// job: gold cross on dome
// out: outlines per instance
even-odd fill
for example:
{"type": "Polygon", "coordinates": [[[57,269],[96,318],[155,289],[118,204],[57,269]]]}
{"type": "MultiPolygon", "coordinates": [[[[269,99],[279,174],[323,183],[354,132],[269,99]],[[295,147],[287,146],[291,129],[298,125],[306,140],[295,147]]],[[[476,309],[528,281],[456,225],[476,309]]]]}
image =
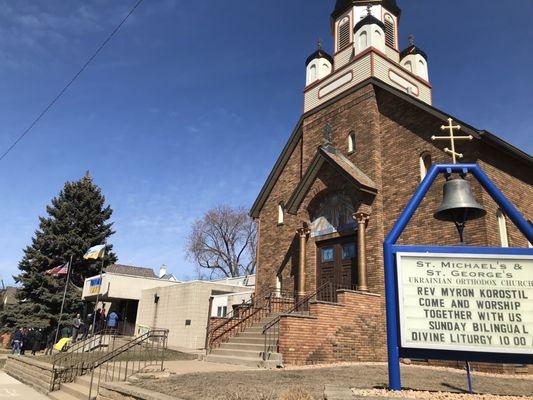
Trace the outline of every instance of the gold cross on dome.
{"type": "Polygon", "coordinates": [[[455,145],[455,140],[472,140],[473,136],[470,135],[466,136],[454,136],[454,130],[461,130],[461,125],[453,125],[453,118],[448,118],[449,125],[445,126],[445,125],[441,126],[441,131],[449,130],[450,136],[435,136],[435,135],[430,138],[433,140],[450,140],[451,144],[451,149],[445,147],[444,151],[452,155],[453,163],[456,164],[456,158],[463,158],[463,154],[456,152],[455,145]]]}

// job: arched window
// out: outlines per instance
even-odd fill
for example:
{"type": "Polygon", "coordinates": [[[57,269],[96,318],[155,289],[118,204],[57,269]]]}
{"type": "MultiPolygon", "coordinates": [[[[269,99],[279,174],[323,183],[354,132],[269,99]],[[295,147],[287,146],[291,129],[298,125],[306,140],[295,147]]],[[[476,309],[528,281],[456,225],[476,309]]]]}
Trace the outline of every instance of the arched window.
{"type": "Polygon", "coordinates": [[[412,66],[412,62],[411,61],[407,61],[406,63],[405,61],[404,67],[411,72],[413,72],[412,66]]]}
{"type": "Polygon", "coordinates": [[[362,32],[359,36],[359,50],[364,50],[368,45],[368,43],[367,32],[362,32]]]}
{"type": "Polygon", "coordinates": [[[345,229],[354,225],[354,222],[352,216],[354,212],[354,206],[348,197],[342,193],[338,192],[335,192],[330,194],[319,204],[317,212],[313,216],[313,221],[311,225],[312,236],[318,236],[334,232],[345,229]]]}
{"type": "Polygon", "coordinates": [[[350,18],[348,17],[344,17],[339,24],[338,29],[338,51],[342,50],[348,46],[349,46],[350,42],[350,18]]]}
{"type": "Polygon", "coordinates": [[[354,152],[356,147],[355,134],[354,132],[350,132],[350,133],[348,136],[348,153],[350,153],[354,152]]]}
{"type": "Polygon", "coordinates": [[[420,177],[421,181],[424,179],[428,172],[432,164],[432,158],[430,153],[426,152],[421,155],[419,160],[420,166],[420,177]]]}
{"type": "Polygon", "coordinates": [[[310,70],[310,82],[313,82],[317,80],[317,70],[316,65],[311,65],[310,70]]]}
{"type": "Polygon", "coordinates": [[[278,204],[278,225],[280,225],[284,223],[284,208],[283,203],[279,203],[281,204],[278,204]]]}
{"type": "Polygon", "coordinates": [[[501,247],[509,247],[507,229],[505,216],[501,210],[498,210],[496,215],[497,217],[498,225],[500,240],[501,247]]]}
{"type": "Polygon", "coordinates": [[[386,44],[390,46],[391,47],[395,48],[395,26],[391,16],[387,15],[386,14],[385,21],[385,28],[386,44]]]}

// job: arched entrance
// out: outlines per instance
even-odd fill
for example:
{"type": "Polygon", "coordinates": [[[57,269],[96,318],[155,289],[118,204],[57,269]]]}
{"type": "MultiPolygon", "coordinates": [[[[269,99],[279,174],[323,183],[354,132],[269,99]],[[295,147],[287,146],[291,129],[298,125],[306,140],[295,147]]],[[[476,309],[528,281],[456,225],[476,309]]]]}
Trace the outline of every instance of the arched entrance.
{"type": "Polygon", "coordinates": [[[355,290],[357,286],[357,249],[356,224],[352,217],[354,210],[353,201],[346,195],[341,192],[334,192],[325,196],[316,206],[311,225],[311,237],[314,237],[317,249],[316,280],[317,289],[329,282],[334,290],[343,288],[355,290]]]}

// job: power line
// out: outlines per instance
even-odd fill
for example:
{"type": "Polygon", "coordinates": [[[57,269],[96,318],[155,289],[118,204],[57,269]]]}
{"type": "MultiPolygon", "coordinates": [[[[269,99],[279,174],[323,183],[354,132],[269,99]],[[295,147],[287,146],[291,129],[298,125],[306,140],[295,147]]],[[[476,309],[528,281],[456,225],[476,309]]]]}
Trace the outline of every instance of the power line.
{"type": "Polygon", "coordinates": [[[137,2],[128,13],[102,43],[73,77],[62,89],[48,104],[31,123],[17,138],[12,144],[0,157],[1,162],[15,147],[33,128],[45,115],[63,95],[84,71],[119,30],[134,12],[141,4],[144,0],[138,0],[137,2]]]}

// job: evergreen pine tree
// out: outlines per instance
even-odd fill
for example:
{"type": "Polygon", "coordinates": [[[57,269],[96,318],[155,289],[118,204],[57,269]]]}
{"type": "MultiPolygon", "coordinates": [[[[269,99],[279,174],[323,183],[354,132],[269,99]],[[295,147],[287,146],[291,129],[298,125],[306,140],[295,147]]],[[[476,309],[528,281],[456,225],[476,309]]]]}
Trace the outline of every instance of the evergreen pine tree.
{"type": "Polygon", "coordinates": [[[88,172],[81,180],[74,182],[67,182],[57,197],[53,198],[50,205],[46,209],[48,215],[40,218],[40,222],[30,245],[24,251],[24,255],[19,264],[20,274],[14,277],[21,287],[18,293],[19,305],[11,308],[0,317],[0,323],[12,326],[16,325],[46,328],[57,323],[61,305],[66,276],[56,277],[45,274],[45,271],[68,262],[72,254],[73,261],[69,287],[67,293],[63,321],[82,310],[81,291],[85,278],[99,274],[102,260],[84,260],[83,256],[90,247],[106,243],[105,265],[116,262],[117,258],[112,251],[112,245],[107,244],[107,239],[113,234],[112,223],[108,222],[112,214],[112,209],[107,205],[99,187],[94,185],[88,172]]]}

